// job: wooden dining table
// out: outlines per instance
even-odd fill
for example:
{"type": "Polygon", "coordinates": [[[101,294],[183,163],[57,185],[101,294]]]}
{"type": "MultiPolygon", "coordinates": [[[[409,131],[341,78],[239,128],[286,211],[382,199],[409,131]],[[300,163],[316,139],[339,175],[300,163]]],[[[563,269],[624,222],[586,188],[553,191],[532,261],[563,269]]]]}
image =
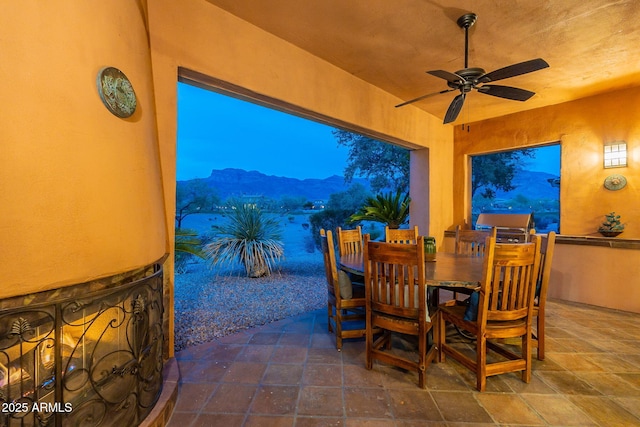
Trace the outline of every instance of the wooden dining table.
{"type": "MultiPolygon", "coordinates": [[[[447,288],[465,293],[469,293],[475,290],[479,289],[483,274],[483,257],[468,255],[462,255],[444,252],[437,252],[435,257],[425,262],[425,277],[427,285],[433,287],[447,288]]],[[[364,258],[363,253],[357,253],[353,254],[346,254],[341,257],[339,263],[341,269],[347,272],[358,275],[364,275],[364,258]]]]}

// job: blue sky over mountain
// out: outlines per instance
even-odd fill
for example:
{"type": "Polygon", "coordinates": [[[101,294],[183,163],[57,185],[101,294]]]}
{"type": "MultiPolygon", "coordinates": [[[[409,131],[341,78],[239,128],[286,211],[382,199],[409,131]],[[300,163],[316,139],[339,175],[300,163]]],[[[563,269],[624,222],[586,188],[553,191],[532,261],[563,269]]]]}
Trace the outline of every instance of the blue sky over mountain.
{"type": "MultiPolygon", "coordinates": [[[[177,180],[184,180],[208,177],[213,169],[237,168],[249,171],[254,170],[270,175],[302,179],[313,178],[323,179],[334,175],[343,176],[348,154],[347,148],[339,146],[332,134],[332,127],[221,94],[178,82],[178,111],[177,180]]],[[[527,160],[526,169],[558,175],[559,167],[560,145],[553,145],[536,149],[536,160],[527,160]]]]}
{"type": "Polygon", "coordinates": [[[184,180],[200,177],[208,177],[213,169],[234,168],[259,171],[265,174],[302,179],[309,178],[326,178],[333,175],[342,176],[348,153],[346,147],[339,147],[332,133],[332,127],[189,85],[178,83],[178,159],[177,180],[184,180]]]}

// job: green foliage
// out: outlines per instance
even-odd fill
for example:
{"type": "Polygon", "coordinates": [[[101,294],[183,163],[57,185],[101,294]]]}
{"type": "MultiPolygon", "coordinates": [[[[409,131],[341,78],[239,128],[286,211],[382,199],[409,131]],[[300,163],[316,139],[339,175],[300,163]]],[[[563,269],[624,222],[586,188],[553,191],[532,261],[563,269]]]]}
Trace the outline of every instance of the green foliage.
{"type": "Polygon", "coordinates": [[[482,197],[489,199],[495,198],[495,190],[511,191],[515,188],[512,184],[516,172],[521,168],[523,157],[535,158],[535,152],[531,149],[525,149],[521,150],[509,151],[472,157],[472,197],[480,187],[484,187],[482,197]]]}
{"type": "Polygon", "coordinates": [[[212,266],[225,265],[232,265],[239,262],[243,265],[249,277],[259,277],[270,275],[275,263],[284,257],[284,245],[281,240],[279,223],[276,219],[265,217],[259,209],[250,205],[236,205],[228,214],[228,224],[213,227],[216,234],[212,242],[205,246],[205,253],[210,257],[212,266]]]}
{"type": "Polygon", "coordinates": [[[384,189],[390,189],[394,191],[409,192],[410,150],[346,131],[337,129],[332,132],[339,145],[348,146],[349,154],[344,174],[346,182],[350,182],[355,176],[366,178],[370,181],[373,192],[378,192],[384,189]]]}
{"type": "Polygon", "coordinates": [[[331,230],[335,230],[337,227],[348,228],[349,222],[349,217],[354,211],[350,210],[330,209],[326,209],[313,214],[309,217],[311,235],[317,248],[320,248],[320,240],[319,235],[320,229],[331,230]]]}
{"type": "Polygon", "coordinates": [[[615,212],[611,212],[605,215],[606,221],[602,223],[600,227],[599,226],[599,231],[623,231],[626,226],[620,222],[621,216],[616,214],[615,212]]]}
{"type": "Polygon", "coordinates": [[[205,180],[198,179],[177,182],[176,191],[176,213],[175,217],[177,230],[182,227],[182,222],[186,216],[196,213],[212,212],[215,206],[220,201],[214,190],[206,184],[205,180]]]}
{"type": "Polygon", "coordinates": [[[371,197],[370,193],[362,184],[356,183],[351,186],[350,188],[345,191],[331,194],[327,204],[327,209],[338,210],[350,210],[352,213],[356,211],[366,202],[367,198],[371,197]]]}
{"type": "Polygon", "coordinates": [[[356,213],[350,217],[350,222],[361,221],[370,221],[383,223],[394,229],[399,228],[401,224],[405,223],[409,216],[409,208],[411,199],[408,194],[399,191],[394,194],[390,192],[378,195],[374,198],[368,198],[365,205],[356,213]]]}
{"type": "Polygon", "coordinates": [[[198,234],[194,230],[184,229],[175,229],[175,244],[174,248],[175,256],[175,268],[178,273],[183,273],[186,267],[187,262],[194,256],[203,259],[207,258],[203,250],[202,245],[202,241],[198,238],[198,234]]]}

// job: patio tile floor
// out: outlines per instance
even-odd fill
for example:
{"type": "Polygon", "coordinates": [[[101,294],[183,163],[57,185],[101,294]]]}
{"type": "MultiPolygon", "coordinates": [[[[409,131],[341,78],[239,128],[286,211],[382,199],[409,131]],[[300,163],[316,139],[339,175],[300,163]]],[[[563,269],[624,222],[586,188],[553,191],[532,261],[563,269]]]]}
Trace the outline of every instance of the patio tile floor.
{"type": "MultiPolygon", "coordinates": [[[[378,363],[371,372],[364,368],[364,340],[346,340],[341,353],[335,349],[333,339],[327,331],[326,310],[319,310],[251,329],[179,352],[176,356],[181,374],[180,391],[174,412],[169,422],[169,427],[222,426],[395,426],[399,427],[420,426],[583,426],[640,425],[640,315],[561,301],[549,301],[547,311],[547,353],[545,362],[534,360],[532,381],[528,384],[521,382],[519,373],[489,377],[485,393],[475,391],[475,376],[450,358],[444,363],[434,363],[427,370],[427,390],[418,389],[416,375],[378,363]]],[[[460,337],[459,346],[469,345],[460,337]]]]}

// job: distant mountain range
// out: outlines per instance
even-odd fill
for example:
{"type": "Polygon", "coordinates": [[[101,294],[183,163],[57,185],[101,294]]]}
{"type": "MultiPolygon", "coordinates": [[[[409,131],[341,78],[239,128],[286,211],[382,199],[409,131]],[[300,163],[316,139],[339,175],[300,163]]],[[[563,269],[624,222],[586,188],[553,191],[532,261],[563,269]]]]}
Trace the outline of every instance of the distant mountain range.
{"type": "Polygon", "coordinates": [[[354,178],[351,183],[345,183],[344,178],[336,175],[323,179],[300,179],[266,175],[257,171],[247,171],[240,169],[227,168],[222,170],[212,170],[211,175],[203,180],[206,184],[215,189],[217,195],[222,199],[233,196],[263,196],[277,200],[283,196],[302,196],[311,201],[320,200],[327,201],[330,194],[345,191],[355,183],[361,183],[365,188],[370,189],[369,180],[354,178]]]}
{"type": "MultiPolygon", "coordinates": [[[[536,199],[559,199],[559,190],[560,180],[559,176],[543,172],[523,170],[516,174],[511,184],[516,188],[508,193],[501,190],[496,190],[496,199],[509,199],[515,197],[515,195],[522,194],[529,198],[534,194],[536,199]]],[[[482,187],[475,193],[479,195],[482,191],[482,187]]]]}
{"type": "MultiPolygon", "coordinates": [[[[283,196],[302,196],[311,201],[320,200],[327,201],[331,194],[345,191],[355,183],[362,184],[365,188],[370,189],[369,180],[356,178],[350,183],[345,183],[344,178],[336,175],[323,179],[300,179],[266,175],[257,171],[247,171],[240,169],[227,168],[222,170],[212,170],[211,175],[202,180],[209,186],[215,189],[217,195],[222,199],[233,196],[262,196],[274,199],[279,199],[283,196]]],[[[508,194],[502,191],[496,191],[496,198],[510,198],[519,193],[527,195],[535,194],[537,198],[558,198],[559,177],[548,173],[528,171],[521,171],[515,177],[513,183],[517,188],[508,194]]]]}

